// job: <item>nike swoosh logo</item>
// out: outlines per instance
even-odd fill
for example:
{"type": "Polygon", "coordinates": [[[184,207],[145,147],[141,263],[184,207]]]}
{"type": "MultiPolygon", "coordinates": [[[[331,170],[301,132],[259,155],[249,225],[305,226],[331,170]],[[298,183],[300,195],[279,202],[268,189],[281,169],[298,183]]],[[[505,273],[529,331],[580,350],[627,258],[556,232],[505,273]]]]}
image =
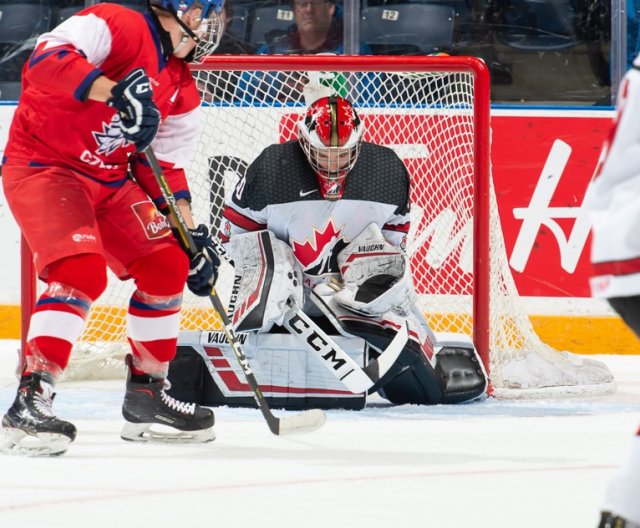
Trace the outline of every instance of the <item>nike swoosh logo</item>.
{"type": "Polygon", "coordinates": [[[302,197],[306,196],[317,191],[317,189],[313,189],[311,190],[306,192],[301,190],[299,194],[301,198],[302,197]]]}

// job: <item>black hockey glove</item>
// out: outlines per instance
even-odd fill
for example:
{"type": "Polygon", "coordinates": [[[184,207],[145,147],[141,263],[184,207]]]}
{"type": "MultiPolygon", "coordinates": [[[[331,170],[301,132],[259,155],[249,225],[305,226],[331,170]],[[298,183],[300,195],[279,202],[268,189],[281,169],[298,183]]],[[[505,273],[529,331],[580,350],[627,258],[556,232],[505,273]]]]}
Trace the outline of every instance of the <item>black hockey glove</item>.
{"type": "Polygon", "coordinates": [[[187,281],[187,285],[190,291],[199,296],[208,296],[217,279],[220,260],[213,246],[211,236],[206,225],[200,224],[197,228],[189,230],[195,245],[199,251],[197,255],[191,260],[189,274],[187,281]]]}
{"type": "Polygon", "coordinates": [[[135,144],[136,149],[139,153],[149,146],[156,134],[160,123],[160,113],[152,99],[153,94],[149,78],[141,67],[131,72],[112,88],[112,97],[107,101],[108,105],[114,107],[119,113],[121,120],[121,127],[124,137],[135,144]]]}

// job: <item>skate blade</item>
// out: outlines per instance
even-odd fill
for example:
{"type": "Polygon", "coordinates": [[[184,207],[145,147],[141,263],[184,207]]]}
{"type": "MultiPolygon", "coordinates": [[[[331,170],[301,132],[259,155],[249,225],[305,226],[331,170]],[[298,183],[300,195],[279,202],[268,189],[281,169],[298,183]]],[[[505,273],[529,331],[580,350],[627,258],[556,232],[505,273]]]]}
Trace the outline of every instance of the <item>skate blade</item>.
{"type": "Polygon", "coordinates": [[[53,457],[62,455],[67,451],[70,438],[61,434],[40,432],[42,433],[29,434],[19,429],[4,428],[4,436],[0,441],[0,450],[3,454],[24,456],[29,457],[53,457]]]}
{"type": "Polygon", "coordinates": [[[170,427],[157,424],[149,423],[135,424],[137,423],[126,422],[121,433],[121,438],[127,441],[138,442],[161,443],[177,444],[182,443],[204,443],[213,441],[216,437],[213,428],[194,431],[181,431],[170,427]]]}

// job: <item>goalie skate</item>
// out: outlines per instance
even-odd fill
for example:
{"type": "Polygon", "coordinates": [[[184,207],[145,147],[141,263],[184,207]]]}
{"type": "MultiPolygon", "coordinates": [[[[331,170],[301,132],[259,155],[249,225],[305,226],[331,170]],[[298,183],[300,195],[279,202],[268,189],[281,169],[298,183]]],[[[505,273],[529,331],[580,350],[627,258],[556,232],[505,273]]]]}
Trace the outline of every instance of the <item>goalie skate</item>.
{"type": "Polygon", "coordinates": [[[55,395],[51,378],[45,373],[35,372],[22,378],[13,404],[4,416],[2,422],[4,434],[0,448],[3,453],[30,456],[57,456],[66,452],[69,443],[75,439],[76,429],[74,425],[69,422],[58,419],[53,413],[51,407],[55,395]]]}
{"type": "Polygon", "coordinates": [[[600,524],[599,522],[598,528],[640,528],[640,524],[635,523],[627,520],[619,516],[607,511],[603,511],[601,514],[600,524]]]}
{"type": "Polygon", "coordinates": [[[128,441],[147,442],[182,443],[202,443],[211,441],[215,439],[215,434],[213,430],[214,420],[214,415],[212,411],[193,403],[188,403],[177,400],[166,393],[168,382],[161,378],[155,378],[148,376],[135,376],[131,374],[131,356],[127,356],[127,362],[129,369],[124,402],[122,412],[126,422],[121,433],[121,438],[128,441]]]}

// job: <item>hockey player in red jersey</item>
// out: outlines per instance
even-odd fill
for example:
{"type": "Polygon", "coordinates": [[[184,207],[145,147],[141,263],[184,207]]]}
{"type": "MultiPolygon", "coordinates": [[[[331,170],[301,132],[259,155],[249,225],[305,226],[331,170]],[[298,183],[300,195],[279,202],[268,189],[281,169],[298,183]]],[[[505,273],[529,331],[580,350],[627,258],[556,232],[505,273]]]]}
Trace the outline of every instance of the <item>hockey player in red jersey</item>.
{"type": "Polygon", "coordinates": [[[354,393],[380,391],[393,403],[435,404],[465,402],[484,394],[487,378],[471,341],[454,349],[440,346],[416,305],[408,258],[404,251],[410,223],[410,179],[402,160],[389,148],[363,141],[364,125],[351,103],[340,96],[321,97],[310,105],[298,126],[298,139],[266,147],[249,167],[225,205],[222,238],[242,280],[231,310],[237,331],[274,332],[283,327],[321,359],[343,384],[354,393]],[[362,338],[371,348],[373,361],[362,370],[336,348],[324,332],[362,338]]]}
{"type": "Polygon", "coordinates": [[[148,11],[144,14],[113,4],[103,3],[87,8],[40,37],[23,70],[23,92],[11,126],[2,169],[4,191],[10,207],[32,251],[39,277],[47,284],[32,313],[17,398],[3,418],[3,450],[34,455],[56,455],[64,452],[77,433],[74,425],[56,417],[52,410],[54,382],[67,365],[73,344],[80,335],[90,307],[107,286],[107,266],[121,279],[132,278],[136,286],[127,311],[127,335],[133,353],[126,359],[129,371],[123,410],[125,421],[122,437],[128,440],[212,441],[214,418],[211,410],[177,401],[164,392],[169,361],[175,356],[182,295],[185,284],[197,295],[208,295],[219,265],[206,225],[196,226],[190,212],[190,194],[184,170],[199,131],[199,96],[187,62],[212,51],[220,39],[222,0],[150,0],[148,11]],[[152,145],[200,252],[192,261],[178,245],[164,216],[162,196],[142,151],[152,145]],[[154,422],[174,427],[175,433],[165,434],[152,430],[154,422]]]}
{"type": "MultiPolygon", "coordinates": [[[[609,303],[640,339],[640,232],[638,228],[640,220],[640,158],[638,154],[640,143],[640,124],[637,111],[640,100],[640,55],[621,81],[614,125],[603,148],[596,173],[585,198],[585,205],[589,211],[592,222],[592,237],[591,256],[592,266],[591,289],[593,296],[607,299],[609,303]]],[[[632,441],[630,456],[609,483],[603,504],[600,528],[640,528],[640,428],[632,441]]]]}

